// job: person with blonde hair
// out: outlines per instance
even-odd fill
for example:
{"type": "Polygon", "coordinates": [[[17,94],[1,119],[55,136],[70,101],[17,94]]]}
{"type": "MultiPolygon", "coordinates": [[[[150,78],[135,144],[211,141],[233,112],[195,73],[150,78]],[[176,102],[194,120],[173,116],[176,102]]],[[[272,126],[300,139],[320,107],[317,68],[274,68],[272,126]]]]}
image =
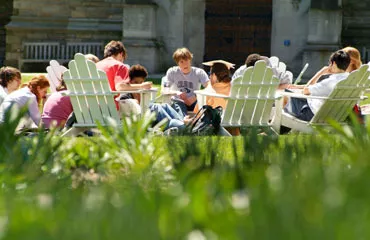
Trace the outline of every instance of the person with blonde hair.
{"type": "Polygon", "coordinates": [[[351,59],[350,65],[348,67],[346,71],[349,72],[351,72],[355,70],[359,69],[362,64],[360,52],[355,48],[350,46],[344,47],[346,48],[341,49],[349,55],[351,59]]]}
{"type": "Polygon", "coordinates": [[[39,110],[39,105],[46,97],[47,92],[50,85],[48,79],[43,75],[37,75],[31,79],[31,81],[24,85],[24,87],[9,94],[4,100],[0,107],[0,123],[3,123],[5,120],[5,115],[11,108],[14,105],[20,108],[27,106],[28,109],[27,114],[16,128],[20,130],[26,128],[37,128],[40,123],[41,117],[39,110]]]}
{"type": "Polygon", "coordinates": [[[88,54],[86,54],[84,55],[87,60],[90,60],[94,62],[95,63],[99,62],[99,58],[95,55],[90,53],[88,54]]]}
{"type": "Polygon", "coordinates": [[[209,79],[208,75],[203,69],[191,66],[193,55],[188,49],[184,47],[185,48],[178,48],[173,54],[173,58],[177,65],[168,69],[166,75],[167,80],[165,84],[172,90],[176,90],[182,92],[176,97],[182,100],[185,104],[188,111],[193,111],[197,101],[195,96],[194,90],[199,90],[201,85],[205,87],[208,85],[209,79]]]}

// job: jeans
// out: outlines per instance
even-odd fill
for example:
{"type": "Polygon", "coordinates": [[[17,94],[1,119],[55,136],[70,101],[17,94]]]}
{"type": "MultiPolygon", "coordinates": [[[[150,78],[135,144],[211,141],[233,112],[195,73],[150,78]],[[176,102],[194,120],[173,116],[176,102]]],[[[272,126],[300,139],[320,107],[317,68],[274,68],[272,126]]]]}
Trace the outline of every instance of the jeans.
{"type": "Polygon", "coordinates": [[[308,105],[308,103],[306,99],[294,98],[290,98],[290,99],[287,105],[284,109],[287,112],[301,120],[308,121],[310,121],[313,117],[314,115],[312,111],[308,105]]]}
{"type": "Polygon", "coordinates": [[[155,103],[149,106],[151,112],[155,112],[156,114],[156,119],[154,123],[155,124],[163,120],[163,119],[167,119],[168,121],[165,130],[172,127],[176,127],[181,128],[184,126],[183,117],[177,112],[168,104],[167,103],[163,104],[162,104],[155,103]]]}

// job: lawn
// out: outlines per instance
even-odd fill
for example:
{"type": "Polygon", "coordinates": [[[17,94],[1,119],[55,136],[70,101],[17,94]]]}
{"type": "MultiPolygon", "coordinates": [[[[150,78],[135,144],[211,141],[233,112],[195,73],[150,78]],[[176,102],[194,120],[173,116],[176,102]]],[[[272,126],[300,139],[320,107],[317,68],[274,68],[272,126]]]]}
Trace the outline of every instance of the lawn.
{"type": "Polygon", "coordinates": [[[22,137],[12,135],[18,121],[8,121],[0,126],[0,179],[1,183],[0,206],[0,236],[4,239],[366,239],[370,238],[368,227],[370,220],[370,193],[367,189],[370,181],[370,127],[356,125],[346,130],[335,126],[331,133],[320,129],[311,135],[300,134],[284,136],[260,136],[252,129],[241,137],[163,137],[147,134],[147,124],[144,120],[123,122],[122,128],[101,128],[102,135],[94,137],[61,138],[56,132],[40,133],[35,136],[22,137]]]}
{"type": "Polygon", "coordinates": [[[323,130],[311,135],[269,136],[258,136],[252,131],[242,137],[160,137],[147,134],[145,121],[124,123],[122,128],[101,128],[102,136],[61,139],[57,133],[40,134],[33,137],[17,137],[12,134],[17,122],[7,121],[0,129],[0,177],[2,186],[0,195],[1,233],[3,239],[208,239],[364,239],[370,238],[368,227],[370,221],[370,196],[367,185],[370,179],[370,165],[368,159],[370,148],[370,130],[356,125],[350,133],[339,128],[330,134],[323,130]]]}

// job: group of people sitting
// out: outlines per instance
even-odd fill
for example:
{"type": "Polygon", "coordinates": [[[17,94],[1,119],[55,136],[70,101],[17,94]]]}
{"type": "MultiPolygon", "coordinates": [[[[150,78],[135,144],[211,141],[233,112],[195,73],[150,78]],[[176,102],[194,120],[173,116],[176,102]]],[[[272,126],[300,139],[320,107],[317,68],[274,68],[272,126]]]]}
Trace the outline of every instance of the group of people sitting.
{"type": "MultiPolygon", "coordinates": [[[[156,113],[156,123],[168,119],[166,128],[183,128],[192,119],[192,115],[198,111],[197,99],[194,91],[203,88],[207,91],[228,96],[230,93],[232,81],[243,74],[248,67],[253,67],[256,62],[262,60],[270,67],[269,58],[258,54],[250,54],[247,58],[245,64],[235,71],[234,75],[230,74],[233,64],[223,61],[212,61],[210,65],[210,76],[201,68],[192,66],[193,54],[186,48],[179,48],[172,54],[177,66],[169,68],[165,77],[166,81],[165,86],[177,92],[172,98],[172,104],[164,103],[154,103],[150,105],[150,110],[156,113]]],[[[63,93],[67,89],[62,77],[60,81],[60,87],[46,99],[49,86],[49,81],[42,75],[35,76],[31,81],[20,88],[21,82],[21,74],[18,69],[11,67],[1,67],[0,72],[0,124],[6,120],[6,114],[12,106],[22,107],[27,106],[28,114],[19,125],[18,129],[42,126],[46,128],[55,127],[62,128],[73,113],[72,105],[68,95],[63,93]],[[42,113],[39,112],[42,103],[42,113]]],[[[351,46],[334,52],[329,59],[329,65],[324,67],[305,85],[292,85],[292,75],[279,72],[278,68],[273,68],[273,74],[280,79],[279,89],[302,89],[303,94],[319,96],[328,96],[338,82],[345,79],[351,71],[358,69],[362,65],[359,51],[351,46]]],[[[127,52],[121,41],[111,41],[104,48],[104,59],[100,61],[93,54],[85,56],[96,63],[97,68],[106,72],[111,91],[128,91],[152,88],[152,83],[146,80],[148,73],[144,66],[138,65],[128,66],[124,62],[127,57],[127,52]]],[[[292,98],[287,101],[285,110],[303,120],[309,121],[323,102],[315,99],[305,100],[292,98]]],[[[140,104],[140,94],[130,93],[115,97],[117,109],[122,115],[126,109],[125,105],[128,99],[133,100],[136,104],[140,104]]],[[[215,107],[226,107],[227,100],[215,97],[207,97],[206,104],[215,107]]],[[[232,135],[239,135],[239,129],[227,129],[232,135]]]]}

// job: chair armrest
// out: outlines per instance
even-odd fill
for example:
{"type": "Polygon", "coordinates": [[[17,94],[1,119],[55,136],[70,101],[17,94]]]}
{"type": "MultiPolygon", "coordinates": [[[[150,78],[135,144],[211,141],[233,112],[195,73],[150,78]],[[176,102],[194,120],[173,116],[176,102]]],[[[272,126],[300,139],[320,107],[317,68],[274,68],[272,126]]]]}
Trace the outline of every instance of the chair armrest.
{"type": "Polygon", "coordinates": [[[202,90],[197,90],[193,92],[195,92],[195,93],[200,95],[203,96],[208,96],[221,98],[228,99],[231,97],[226,95],[214,93],[202,90]]]}
{"type": "Polygon", "coordinates": [[[112,93],[116,94],[131,93],[141,93],[156,92],[158,91],[158,88],[153,88],[149,89],[139,89],[135,90],[119,91],[112,91],[112,93]]]}
{"type": "Polygon", "coordinates": [[[278,93],[282,96],[286,96],[291,97],[305,99],[320,99],[324,100],[329,99],[328,97],[316,96],[309,95],[305,95],[301,93],[282,92],[278,93]]]}

